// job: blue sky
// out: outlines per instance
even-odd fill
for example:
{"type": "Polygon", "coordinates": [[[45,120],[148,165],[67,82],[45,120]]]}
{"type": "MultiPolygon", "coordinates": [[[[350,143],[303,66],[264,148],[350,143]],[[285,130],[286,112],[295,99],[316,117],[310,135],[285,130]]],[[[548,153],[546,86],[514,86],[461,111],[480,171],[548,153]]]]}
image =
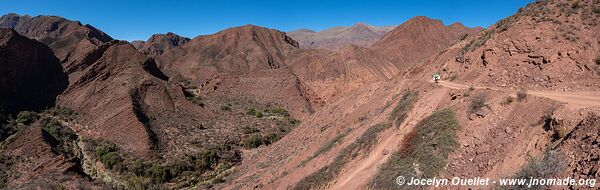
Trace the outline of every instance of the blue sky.
{"type": "Polygon", "coordinates": [[[227,28],[248,24],[252,24],[287,31],[303,28],[311,29],[317,31],[336,26],[348,26],[361,22],[379,26],[398,25],[414,16],[426,16],[437,19],[441,19],[445,24],[460,22],[470,27],[477,26],[487,27],[500,19],[516,13],[519,7],[524,6],[533,0],[445,0],[391,1],[323,0],[319,1],[313,0],[257,0],[253,1],[245,0],[197,1],[187,0],[167,0],[161,1],[139,0],[103,0],[97,1],[81,0],[0,0],[0,14],[14,13],[33,15],[57,15],[73,20],[78,20],[85,24],[90,24],[104,31],[114,38],[126,40],[146,40],[151,34],[173,32],[188,37],[193,37],[203,34],[211,34],[227,28]]]}

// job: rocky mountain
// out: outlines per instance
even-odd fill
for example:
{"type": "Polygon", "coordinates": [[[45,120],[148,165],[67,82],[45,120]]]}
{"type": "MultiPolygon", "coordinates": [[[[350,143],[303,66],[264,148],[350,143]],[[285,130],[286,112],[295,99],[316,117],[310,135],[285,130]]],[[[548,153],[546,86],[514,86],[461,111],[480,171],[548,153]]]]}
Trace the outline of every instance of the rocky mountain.
{"type": "Polygon", "coordinates": [[[598,27],[599,14],[593,11],[599,6],[591,2],[570,3],[565,1],[545,1],[531,4],[512,16],[503,19],[479,34],[470,36],[429,60],[425,60],[425,66],[414,68],[432,71],[441,71],[445,77],[460,80],[472,81],[477,84],[484,84],[488,86],[538,88],[560,90],[596,90],[600,84],[597,83],[598,54],[600,50],[597,36],[593,35],[598,27]]]}
{"type": "Polygon", "coordinates": [[[334,27],[317,32],[306,29],[301,29],[289,32],[287,34],[299,43],[301,48],[316,48],[334,50],[339,49],[351,44],[364,47],[367,47],[374,43],[386,33],[394,28],[393,26],[387,26],[381,27],[368,25],[363,23],[359,23],[348,27],[334,27]]]}
{"type": "MultiPolygon", "coordinates": [[[[1,23],[9,28],[0,30],[0,104],[9,114],[0,113],[0,188],[19,189],[186,189],[190,188],[225,189],[400,189],[413,187],[396,185],[396,176],[452,178],[458,176],[478,176],[492,178],[557,178],[590,179],[600,177],[598,155],[600,100],[600,47],[597,36],[600,6],[594,0],[582,1],[551,0],[532,3],[486,29],[465,27],[460,24],[445,25],[440,21],[418,16],[388,32],[369,48],[351,43],[334,49],[305,48],[284,32],[252,25],[241,26],[187,40],[174,34],[155,35],[145,42],[131,43],[112,39],[92,27],[58,17],[5,15],[1,23]],[[443,80],[434,82],[430,77],[433,72],[439,72],[443,80]]],[[[367,26],[357,26],[342,35],[383,33],[367,26]]],[[[537,186],[542,189],[578,189],[578,186],[537,186]]],[[[519,189],[523,187],[461,186],[456,188],[498,188],[519,189]]],[[[304,30],[305,34],[318,33],[304,30]]]]}
{"type": "MultiPolygon", "coordinates": [[[[456,24],[448,26],[422,17],[415,18],[389,32],[370,49],[385,55],[404,68],[390,80],[368,84],[320,109],[278,143],[262,150],[263,154],[255,155],[238,167],[239,173],[230,177],[231,183],[222,184],[219,188],[308,189],[411,189],[415,187],[397,186],[395,176],[437,176],[441,178],[450,178],[458,176],[484,176],[492,179],[529,177],[590,179],[599,177],[597,151],[581,153],[584,146],[596,150],[597,132],[588,132],[596,129],[600,105],[598,65],[600,54],[597,36],[600,5],[595,1],[579,1],[551,0],[534,2],[521,9],[514,15],[502,20],[479,33],[456,24]],[[430,78],[433,72],[441,72],[442,80],[435,84],[430,78]],[[416,56],[403,54],[402,48],[410,48],[416,56]],[[422,55],[415,51],[429,51],[430,55],[422,55]],[[437,166],[430,163],[444,163],[437,166]],[[422,39],[413,41],[408,38],[422,39]]],[[[539,185],[540,189],[586,189],[597,187],[572,185],[558,186],[539,185]]],[[[458,188],[525,188],[521,186],[504,187],[482,186],[463,186],[458,188]]]]}
{"type": "Polygon", "coordinates": [[[0,110],[3,110],[7,113],[14,113],[24,110],[37,110],[55,106],[55,98],[67,87],[68,83],[67,76],[63,71],[59,61],[47,46],[37,41],[29,39],[20,35],[12,29],[0,29],[0,110]]]}
{"type": "Polygon", "coordinates": [[[468,28],[459,23],[456,23],[446,26],[440,21],[421,16],[417,16],[409,20],[388,32],[375,43],[372,48],[380,53],[385,55],[400,67],[405,67],[439,52],[469,35],[472,35],[482,30],[481,28],[468,28]]]}
{"type": "Polygon", "coordinates": [[[170,32],[165,34],[155,34],[150,37],[147,41],[132,41],[131,43],[139,50],[152,56],[157,56],[174,47],[182,46],[184,44],[190,41],[190,39],[185,37],[180,36],[176,34],[170,32]]]}
{"type": "Polygon", "coordinates": [[[37,16],[33,17],[26,15],[23,16],[11,13],[0,17],[0,28],[11,28],[18,32],[18,33],[31,39],[35,39],[45,44],[50,47],[61,61],[65,61],[71,57],[82,53],[91,49],[98,45],[113,40],[110,36],[90,25],[83,25],[77,21],[72,21],[56,16],[37,16]]]}

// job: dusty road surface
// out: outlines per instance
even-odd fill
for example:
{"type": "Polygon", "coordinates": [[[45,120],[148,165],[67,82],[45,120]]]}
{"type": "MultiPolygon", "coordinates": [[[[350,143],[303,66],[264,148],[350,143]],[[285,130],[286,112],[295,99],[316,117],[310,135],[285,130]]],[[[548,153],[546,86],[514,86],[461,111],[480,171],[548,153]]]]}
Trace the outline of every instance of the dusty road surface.
{"type": "MultiPolygon", "coordinates": [[[[571,92],[547,91],[527,91],[527,94],[535,96],[548,98],[553,99],[560,102],[581,106],[588,107],[600,106],[600,92],[593,92],[589,91],[585,92],[569,91],[571,92]]],[[[454,83],[447,81],[439,81],[438,84],[442,86],[454,89],[467,89],[471,87],[463,84],[454,83]]],[[[473,86],[473,88],[478,89],[486,89],[497,90],[501,91],[503,89],[489,88],[487,87],[473,86]]]]}

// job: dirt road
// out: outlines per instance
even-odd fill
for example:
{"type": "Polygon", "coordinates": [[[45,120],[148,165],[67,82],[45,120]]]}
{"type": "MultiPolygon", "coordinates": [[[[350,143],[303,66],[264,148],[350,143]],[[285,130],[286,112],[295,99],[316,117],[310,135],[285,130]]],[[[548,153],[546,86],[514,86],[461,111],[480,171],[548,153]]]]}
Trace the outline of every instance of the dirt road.
{"type": "MultiPolygon", "coordinates": [[[[600,92],[581,92],[573,91],[569,92],[549,91],[527,91],[527,94],[535,96],[548,98],[553,99],[560,102],[581,106],[587,107],[600,106],[600,92]]],[[[462,84],[453,83],[448,81],[439,81],[439,85],[450,88],[455,89],[468,89],[470,86],[462,84]]],[[[503,91],[503,89],[473,86],[473,88],[478,89],[489,89],[494,90],[503,91]]]]}

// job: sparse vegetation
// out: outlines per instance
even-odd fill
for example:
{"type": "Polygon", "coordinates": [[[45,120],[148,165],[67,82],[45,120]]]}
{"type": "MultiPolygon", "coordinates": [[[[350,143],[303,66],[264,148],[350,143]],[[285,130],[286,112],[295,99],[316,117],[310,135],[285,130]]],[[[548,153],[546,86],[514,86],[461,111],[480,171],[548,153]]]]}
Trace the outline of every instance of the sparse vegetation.
{"type": "Polygon", "coordinates": [[[256,134],[258,133],[252,133],[245,138],[243,139],[242,146],[249,149],[261,147],[259,146],[264,145],[269,145],[275,142],[280,139],[282,135],[278,133],[270,133],[266,135],[256,134]]]}
{"type": "Polygon", "coordinates": [[[527,92],[525,88],[520,88],[517,92],[516,97],[517,95],[517,101],[521,102],[522,101],[526,100],[527,98],[527,92]]]}
{"type": "Polygon", "coordinates": [[[77,145],[77,139],[78,137],[76,133],[68,127],[62,126],[59,121],[53,118],[46,118],[44,123],[43,130],[45,131],[58,141],[57,150],[68,158],[74,158],[79,156],[79,149],[77,145]]]}
{"type": "Polygon", "coordinates": [[[485,94],[479,94],[471,98],[471,99],[468,113],[471,114],[479,111],[483,108],[487,106],[486,102],[487,100],[487,95],[485,94]]]}
{"type": "MultiPolygon", "coordinates": [[[[529,156],[527,163],[523,166],[521,170],[515,174],[514,179],[529,179],[533,178],[542,179],[546,179],[556,177],[559,173],[563,171],[566,166],[565,157],[560,151],[549,150],[544,153],[542,160],[537,160],[533,157],[529,156]]],[[[531,189],[547,189],[547,186],[532,186],[531,189]]],[[[521,189],[522,188],[530,188],[525,186],[516,186],[515,188],[521,189]]]]}
{"type": "Polygon", "coordinates": [[[511,96],[508,96],[505,100],[501,102],[501,105],[506,106],[506,105],[510,105],[514,100],[515,99],[511,96]]]}
{"type": "Polygon", "coordinates": [[[425,186],[421,187],[413,186],[398,186],[395,182],[396,176],[403,176],[408,179],[412,177],[429,178],[435,177],[445,167],[448,154],[455,150],[458,146],[457,133],[460,127],[456,120],[454,110],[447,108],[435,112],[426,118],[420,121],[415,127],[415,131],[405,139],[407,147],[393,153],[387,162],[380,167],[378,173],[373,179],[371,186],[374,189],[403,189],[426,188],[425,186]]]}
{"type": "Polygon", "coordinates": [[[123,168],[121,164],[122,159],[118,152],[117,153],[118,150],[116,145],[112,143],[106,143],[99,146],[98,146],[94,149],[96,158],[97,159],[106,167],[111,170],[119,171],[123,168]]]}
{"type": "Polygon", "coordinates": [[[410,91],[406,91],[408,92],[405,92],[396,106],[392,111],[389,116],[390,123],[391,122],[392,122],[397,126],[399,126],[404,120],[412,109],[414,104],[418,99],[418,92],[410,91]]]}
{"type": "Polygon", "coordinates": [[[251,115],[259,118],[263,117],[263,113],[260,111],[258,111],[254,108],[249,108],[246,113],[247,115],[251,115]]]}
{"type": "Polygon", "coordinates": [[[317,189],[321,188],[329,182],[337,177],[345,165],[352,160],[358,156],[361,152],[363,153],[370,150],[377,140],[377,135],[382,131],[390,127],[392,124],[378,124],[373,126],[372,126],[357,139],[357,140],[346,147],[338,154],[332,163],[328,165],[323,167],[319,170],[304,178],[299,182],[297,184],[293,189],[317,189]]]}
{"type": "MultiPolygon", "coordinates": [[[[349,162],[354,159],[360,154],[369,152],[377,141],[377,135],[392,126],[392,123],[381,123],[370,127],[355,141],[340,151],[340,152],[336,157],[333,162],[308,176],[302,179],[293,189],[316,189],[321,188],[336,177],[337,177],[345,165],[349,162]]],[[[410,91],[405,92],[395,108],[390,114],[388,118],[389,122],[402,123],[406,118],[408,113],[412,108],[418,97],[418,92],[410,91]]],[[[329,142],[316,152],[324,151],[332,148],[337,142],[335,141],[329,142]]],[[[338,137],[335,137],[341,140],[345,135],[338,137]]]]}
{"type": "Polygon", "coordinates": [[[19,113],[18,113],[17,117],[15,120],[16,124],[21,125],[29,125],[34,122],[39,118],[39,115],[35,112],[27,111],[23,111],[19,113]]]}
{"type": "Polygon", "coordinates": [[[15,158],[3,155],[0,155],[0,188],[5,188],[11,177],[12,176],[18,175],[17,171],[13,169],[15,158]]]}
{"type": "Polygon", "coordinates": [[[202,107],[206,106],[205,105],[204,100],[202,97],[198,96],[193,96],[189,97],[187,97],[185,98],[194,104],[202,107]]]}
{"type": "Polygon", "coordinates": [[[273,119],[284,120],[288,120],[286,121],[293,125],[297,125],[301,122],[300,121],[296,119],[291,117],[290,113],[286,110],[282,108],[278,107],[270,109],[265,109],[262,111],[258,110],[255,108],[248,108],[245,115],[249,115],[254,116],[259,118],[266,117],[273,119]]]}
{"type": "Polygon", "coordinates": [[[337,135],[326,143],[321,146],[316,152],[314,152],[312,156],[303,161],[301,165],[303,165],[313,159],[320,155],[329,151],[334,147],[340,143],[352,130],[351,128],[347,128],[349,129],[345,130],[337,135]]]}

